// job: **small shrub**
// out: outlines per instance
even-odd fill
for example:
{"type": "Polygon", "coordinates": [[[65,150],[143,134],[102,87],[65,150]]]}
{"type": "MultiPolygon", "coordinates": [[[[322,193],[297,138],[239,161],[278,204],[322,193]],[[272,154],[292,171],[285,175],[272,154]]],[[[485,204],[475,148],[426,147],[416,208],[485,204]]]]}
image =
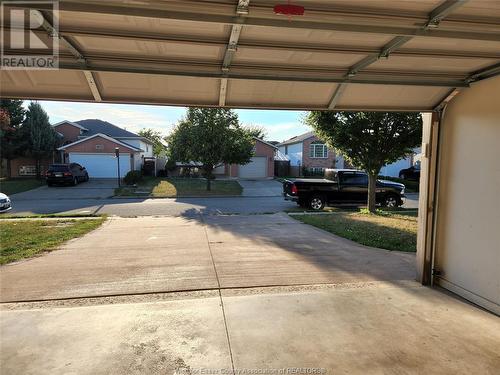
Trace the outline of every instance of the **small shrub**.
{"type": "Polygon", "coordinates": [[[168,171],[173,171],[176,167],[177,165],[175,160],[171,158],[169,158],[166,163],[165,165],[165,169],[168,171]]]}
{"type": "Polygon", "coordinates": [[[123,179],[126,184],[128,185],[132,185],[137,183],[142,180],[142,175],[141,171],[129,171],[123,179]]]}
{"type": "Polygon", "coordinates": [[[157,171],[157,177],[167,177],[168,175],[168,171],[166,169],[162,169],[157,171]]]}

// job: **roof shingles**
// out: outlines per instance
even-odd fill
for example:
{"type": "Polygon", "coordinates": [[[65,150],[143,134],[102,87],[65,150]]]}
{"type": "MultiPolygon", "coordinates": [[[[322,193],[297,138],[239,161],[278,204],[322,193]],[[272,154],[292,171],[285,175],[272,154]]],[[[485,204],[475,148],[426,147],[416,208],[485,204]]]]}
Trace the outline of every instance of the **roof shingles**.
{"type": "Polygon", "coordinates": [[[108,122],[97,119],[87,119],[85,120],[76,121],[76,123],[83,127],[87,129],[87,131],[83,131],[82,136],[89,137],[96,134],[100,133],[115,138],[142,138],[136,134],[119,127],[108,122]]]}

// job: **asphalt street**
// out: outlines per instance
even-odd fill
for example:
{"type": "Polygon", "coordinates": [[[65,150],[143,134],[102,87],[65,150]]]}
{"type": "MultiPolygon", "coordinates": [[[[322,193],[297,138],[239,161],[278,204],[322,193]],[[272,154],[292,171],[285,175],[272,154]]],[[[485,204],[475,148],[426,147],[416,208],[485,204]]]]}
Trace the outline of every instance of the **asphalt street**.
{"type": "MultiPolygon", "coordinates": [[[[297,208],[295,203],[286,201],[281,197],[250,197],[202,198],[155,199],[143,198],[131,199],[109,198],[94,199],[88,198],[68,199],[17,199],[13,196],[13,208],[9,214],[24,215],[61,213],[100,214],[105,214],[129,217],[155,215],[180,216],[195,216],[201,214],[245,214],[274,213],[297,208]]],[[[418,208],[418,194],[409,197],[404,207],[409,208],[418,208]]]]}

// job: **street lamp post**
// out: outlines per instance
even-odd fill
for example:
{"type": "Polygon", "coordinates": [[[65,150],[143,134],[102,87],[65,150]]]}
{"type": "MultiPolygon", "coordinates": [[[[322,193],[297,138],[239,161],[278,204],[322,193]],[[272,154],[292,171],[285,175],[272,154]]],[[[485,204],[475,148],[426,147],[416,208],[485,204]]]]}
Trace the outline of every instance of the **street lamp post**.
{"type": "Polygon", "coordinates": [[[119,149],[117,146],[115,149],[115,155],[117,159],[117,170],[118,182],[118,186],[121,187],[120,174],[120,166],[119,149]]]}

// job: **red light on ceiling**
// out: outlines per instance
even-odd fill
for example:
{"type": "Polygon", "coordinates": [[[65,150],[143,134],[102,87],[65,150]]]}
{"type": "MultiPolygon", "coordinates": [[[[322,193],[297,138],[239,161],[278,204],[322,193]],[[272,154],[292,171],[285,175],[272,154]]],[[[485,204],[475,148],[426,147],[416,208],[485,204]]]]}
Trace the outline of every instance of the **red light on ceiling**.
{"type": "Polygon", "coordinates": [[[277,4],[279,5],[275,5],[273,9],[275,14],[280,14],[288,16],[293,16],[304,15],[304,10],[305,10],[303,6],[294,5],[290,4],[277,4]]]}

